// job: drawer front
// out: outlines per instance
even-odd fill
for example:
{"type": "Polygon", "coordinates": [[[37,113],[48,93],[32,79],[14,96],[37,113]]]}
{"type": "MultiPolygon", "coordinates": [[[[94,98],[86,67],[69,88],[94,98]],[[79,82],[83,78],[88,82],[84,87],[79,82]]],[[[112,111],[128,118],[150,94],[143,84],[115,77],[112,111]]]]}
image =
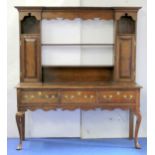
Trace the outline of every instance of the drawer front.
{"type": "Polygon", "coordinates": [[[102,91],[98,93],[98,102],[101,103],[135,103],[136,101],[136,92],[134,91],[102,91]]]}
{"type": "Polygon", "coordinates": [[[95,103],[96,101],[96,92],[94,91],[63,91],[61,95],[61,102],[64,103],[95,103]]]}
{"type": "Polygon", "coordinates": [[[99,103],[136,103],[136,91],[112,90],[113,91],[108,90],[98,91],[90,91],[66,90],[58,92],[59,91],[51,90],[47,91],[43,90],[44,91],[34,90],[24,91],[26,90],[22,91],[21,90],[20,100],[21,104],[24,103],[32,103],[39,104],[45,103],[52,104],[63,103],[61,104],[74,103],[90,103],[94,104],[99,103]]]}
{"type": "Polygon", "coordinates": [[[21,92],[21,102],[24,103],[58,103],[59,101],[59,96],[57,91],[25,91],[21,92]]]}

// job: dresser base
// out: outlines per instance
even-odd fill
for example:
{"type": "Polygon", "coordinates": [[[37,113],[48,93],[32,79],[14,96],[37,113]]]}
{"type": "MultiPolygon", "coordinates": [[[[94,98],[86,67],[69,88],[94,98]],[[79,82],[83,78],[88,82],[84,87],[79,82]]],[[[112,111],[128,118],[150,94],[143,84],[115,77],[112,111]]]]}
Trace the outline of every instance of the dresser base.
{"type": "Polygon", "coordinates": [[[46,110],[54,110],[58,109],[67,110],[73,110],[77,109],[88,110],[94,110],[98,108],[103,109],[109,110],[120,109],[125,110],[129,110],[129,139],[133,139],[133,129],[135,132],[134,134],[135,148],[139,149],[141,148],[138,142],[138,133],[142,117],[140,111],[140,87],[135,84],[133,85],[124,84],[118,85],[120,84],[102,85],[66,85],[31,85],[26,84],[17,86],[17,91],[18,111],[16,114],[16,120],[20,138],[19,143],[17,150],[22,150],[22,142],[25,138],[25,112],[28,110],[34,111],[38,109],[46,110]],[[136,116],[136,121],[135,130],[134,129],[134,116],[136,116]]]}

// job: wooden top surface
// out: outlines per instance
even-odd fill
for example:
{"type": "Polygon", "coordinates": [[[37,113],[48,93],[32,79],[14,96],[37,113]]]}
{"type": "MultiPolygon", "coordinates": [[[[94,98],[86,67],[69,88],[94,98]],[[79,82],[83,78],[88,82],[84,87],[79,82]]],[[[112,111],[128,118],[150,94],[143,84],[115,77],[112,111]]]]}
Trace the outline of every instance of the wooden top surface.
{"type": "Polygon", "coordinates": [[[88,7],[84,6],[77,6],[79,7],[71,6],[68,7],[64,6],[60,7],[60,6],[51,7],[47,6],[15,6],[15,9],[16,7],[19,11],[22,10],[127,10],[125,9],[130,10],[138,10],[142,7],[135,7],[131,6],[133,7],[128,7],[124,6],[123,8],[123,6],[119,7],[98,7],[86,6],[88,7]]]}
{"type": "Polygon", "coordinates": [[[45,88],[54,89],[68,89],[72,88],[74,89],[79,88],[84,89],[91,88],[89,89],[104,88],[102,89],[109,88],[120,88],[124,89],[129,88],[142,88],[141,86],[135,83],[124,83],[120,82],[122,83],[110,82],[93,82],[89,83],[79,82],[81,83],[69,82],[62,83],[58,82],[60,83],[21,83],[16,86],[16,88],[33,89],[33,88],[35,89],[39,88],[37,89],[47,89],[45,88]]]}
{"type": "MultiPolygon", "coordinates": [[[[37,6],[18,6],[14,7],[17,8],[19,12],[20,16],[20,20],[21,20],[30,13],[32,13],[32,15],[36,17],[37,20],[46,19],[54,19],[61,18],[68,19],[72,20],[76,18],[87,19],[91,19],[96,18],[108,20],[114,19],[114,12],[124,12],[132,13],[130,14],[136,21],[136,15],[140,7],[88,7],[90,6],[84,7],[85,6],[79,7],[72,6],[68,7],[61,7],[55,6],[55,7],[37,6]],[[133,15],[133,12],[134,13],[136,14],[133,15]]],[[[119,18],[120,14],[119,16],[116,18],[119,18]]]]}

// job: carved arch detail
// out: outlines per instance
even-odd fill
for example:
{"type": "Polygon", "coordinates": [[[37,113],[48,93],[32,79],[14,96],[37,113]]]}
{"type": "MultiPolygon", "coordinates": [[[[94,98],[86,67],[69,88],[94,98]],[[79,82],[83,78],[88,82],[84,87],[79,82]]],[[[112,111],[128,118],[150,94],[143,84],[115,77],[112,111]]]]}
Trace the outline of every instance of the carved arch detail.
{"type": "Polygon", "coordinates": [[[26,16],[34,16],[37,20],[41,20],[41,12],[20,12],[20,15],[19,18],[21,22],[26,16]]]}
{"type": "Polygon", "coordinates": [[[124,16],[128,16],[131,17],[135,22],[137,20],[137,16],[136,12],[116,12],[115,16],[115,20],[121,20],[119,19],[124,16]]]}

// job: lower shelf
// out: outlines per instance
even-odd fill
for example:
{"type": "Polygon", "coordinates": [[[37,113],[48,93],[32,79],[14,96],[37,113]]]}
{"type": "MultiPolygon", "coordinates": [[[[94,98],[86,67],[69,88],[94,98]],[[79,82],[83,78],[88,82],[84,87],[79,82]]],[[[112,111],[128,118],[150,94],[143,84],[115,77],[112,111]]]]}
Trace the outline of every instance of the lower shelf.
{"type": "Polygon", "coordinates": [[[90,66],[86,66],[78,67],[80,66],[74,67],[59,67],[43,66],[42,71],[42,75],[43,82],[47,83],[58,82],[83,82],[104,81],[112,81],[113,79],[113,75],[114,67],[112,66],[96,67],[90,66]]]}

